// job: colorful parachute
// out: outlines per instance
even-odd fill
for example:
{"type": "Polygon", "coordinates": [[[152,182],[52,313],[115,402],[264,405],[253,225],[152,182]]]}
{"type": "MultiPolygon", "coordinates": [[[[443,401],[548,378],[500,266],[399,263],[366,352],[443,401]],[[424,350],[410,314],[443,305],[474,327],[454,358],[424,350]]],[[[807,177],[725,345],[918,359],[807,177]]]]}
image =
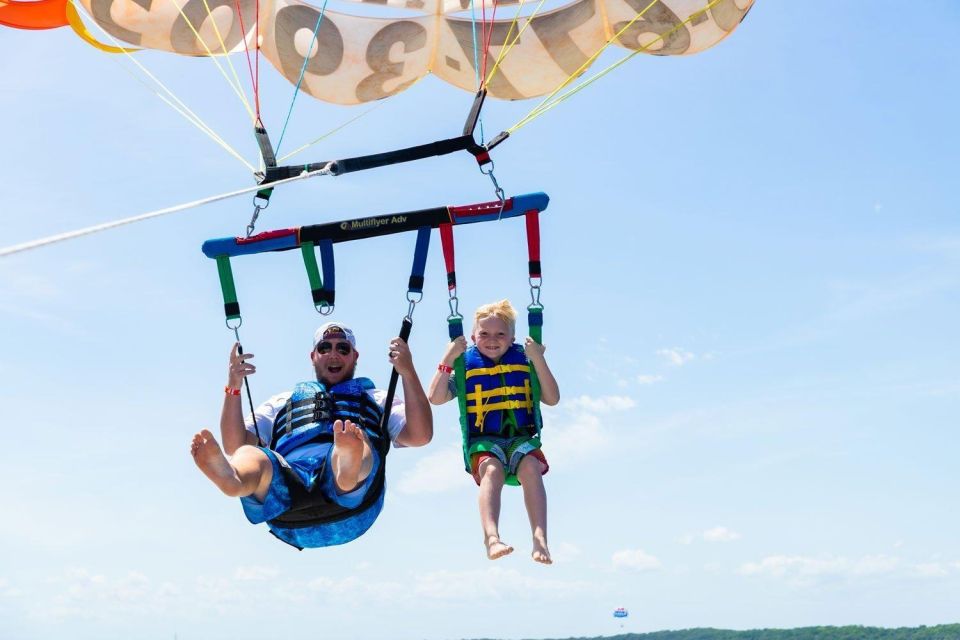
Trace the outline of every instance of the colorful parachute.
{"type": "Polygon", "coordinates": [[[627,610],[623,607],[618,607],[620,608],[615,609],[613,613],[613,618],[626,618],[629,614],[627,610]]]}
{"type": "MultiPolygon", "coordinates": [[[[471,15],[486,20],[499,7],[523,5],[524,0],[380,0],[364,4],[385,5],[390,13],[410,13],[404,17],[371,17],[324,10],[297,0],[79,0],[97,25],[119,43],[191,56],[204,56],[255,48],[259,36],[261,53],[290,81],[320,100],[344,104],[363,103],[396,94],[429,73],[470,92],[477,91],[479,58],[475,54],[477,38],[471,15]]],[[[541,13],[510,10],[511,17],[486,21],[487,53],[493,59],[507,52],[484,84],[492,97],[513,100],[549,94],[572,76],[581,75],[608,42],[631,50],[660,55],[694,54],[718,43],[737,27],[755,0],[573,0],[569,4],[541,13]]],[[[96,43],[79,18],[71,0],[0,0],[0,24],[27,29],[47,29],[70,24],[85,40],[96,43]]],[[[117,51],[104,43],[101,48],[117,51]]]]}

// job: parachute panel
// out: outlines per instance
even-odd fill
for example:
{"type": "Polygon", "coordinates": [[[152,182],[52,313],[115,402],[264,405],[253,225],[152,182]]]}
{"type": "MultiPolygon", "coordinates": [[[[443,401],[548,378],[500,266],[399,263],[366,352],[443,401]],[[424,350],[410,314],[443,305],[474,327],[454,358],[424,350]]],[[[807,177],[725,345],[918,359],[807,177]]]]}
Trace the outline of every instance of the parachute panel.
{"type": "Polygon", "coordinates": [[[403,90],[428,73],[434,18],[427,16],[403,19],[376,19],[326,11],[320,23],[316,41],[311,48],[320,10],[308,4],[294,0],[276,0],[274,18],[267,23],[261,52],[290,82],[296,84],[307,55],[307,63],[300,89],[319,99],[340,104],[357,104],[387,97],[403,90]]]}
{"type": "MultiPolygon", "coordinates": [[[[478,87],[476,44],[482,39],[480,28],[470,17],[444,14],[470,11],[470,0],[385,0],[375,3],[422,12],[407,18],[365,17],[329,10],[322,13],[319,7],[297,0],[261,0],[259,26],[263,55],[292,83],[297,84],[307,57],[301,89],[319,100],[350,105],[381,99],[399,93],[430,72],[452,85],[473,93],[478,87]],[[312,40],[319,19],[317,42],[312,40]]],[[[510,48],[487,84],[489,96],[514,101],[549,94],[571,76],[584,72],[586,63],[611,40],[620,47],[660,55],[685,55],[700,52],[718,43],[738,27],[754,0],[574,0],[567,5],[528,18],[502,17],[486,25],[492,32],[486,66],[488,76],[503,49],[510,48]]],[[[192,56],[238,51],[254,46],[256,0],[239,0],[239,14],[237,0],[175,0],[167,3],[148,0],[80,0],[96,22],[115,38],[134,45],[192,56]]],[[[472,9],[479,21],[482,8],[479,4],[472,9]]],[[[4,11],[19,5],[0,5],[4,11]]],[[[516,1],[497,3],[501,8],[516,1]]]]}

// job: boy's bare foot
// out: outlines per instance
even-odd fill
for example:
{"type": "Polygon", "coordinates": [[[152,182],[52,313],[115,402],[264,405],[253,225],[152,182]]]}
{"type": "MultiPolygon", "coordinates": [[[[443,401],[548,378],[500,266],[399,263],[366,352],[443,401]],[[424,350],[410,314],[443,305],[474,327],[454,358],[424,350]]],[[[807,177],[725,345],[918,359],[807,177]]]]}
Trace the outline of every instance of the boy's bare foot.
{"type": "Polygon", "coordinates": [[[533,560],[536,562],[548,565],[552,564],[552,559],[545,540],[541,540],[535,537],[533,538],[533,550],[531,554],[533,560]]]}
{"type": "Polygon", "coordinates": [[[237,496],[241,488],[240,480],[235,470],[229,463],[212,433],[205,429],[193,437],[190,450],[195,462],[200,469],[221,491],[230,496],[237,496]]]}
{"type": "Polygon", "coordinates": [[[488,559],[493,560],[503,557],[513,552],[513,548],[500,540],[500,538],[496,536],[488,536],[486,540],[486,546],[488,559]]]}
{"type": "Polygon", "coordinates": [[[361,469],[363,465],[365,448],[369,451],[369,438],[363,429],[349,420],[345,421],[337,420],[333,426],[334,439],[333,454],[335,479],[338,490],[344,493],[354,490],[363,478],[360,477],[361,469]]]}

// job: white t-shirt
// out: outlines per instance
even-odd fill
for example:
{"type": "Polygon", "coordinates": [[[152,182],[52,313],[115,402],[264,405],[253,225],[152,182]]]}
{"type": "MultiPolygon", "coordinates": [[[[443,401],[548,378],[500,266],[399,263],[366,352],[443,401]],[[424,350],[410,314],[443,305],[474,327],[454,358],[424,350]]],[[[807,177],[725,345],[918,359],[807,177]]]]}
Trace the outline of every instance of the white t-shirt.
{"type": "MultiPolygon", "coordinates": [[[[245,429],[252,434],[259,435],[260,442],[267,448],[271,444],[274,420],[294,392],[289,391],[274,395],[256,409],[256,429],[251,415],[247,415],[245,421],[245,429]]],[[[388,431],[395,446],[401,446],[396,443],[396,439],[404,429],[406,422],[403,401],[395,396],[392,405],[390,416],[388,422],[388,431]]],[[[327,446],[315,443],[294,449],[283,457],[288,460],[295,460],[317,455],[327,446]]],[[[386,400],[387,391],[379,389],[365,391],[382,409],[386,400]]]]}

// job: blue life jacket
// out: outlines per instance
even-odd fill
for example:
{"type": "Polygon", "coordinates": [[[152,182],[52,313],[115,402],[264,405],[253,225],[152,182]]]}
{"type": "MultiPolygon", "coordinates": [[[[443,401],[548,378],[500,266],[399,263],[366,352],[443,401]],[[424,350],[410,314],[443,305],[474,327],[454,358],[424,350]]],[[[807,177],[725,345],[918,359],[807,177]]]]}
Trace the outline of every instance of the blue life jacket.
{"type": "Polygon", "coordinates": [[[372,482],[360,504],[352,508],[341,506],[323,493],[318,485],[304,487],[296,473],[286,464],[282,464],[280,470],[286,476],[291,506],[287,511],[268,522],[271,532],[280,539],[297,548],[327,546],[346,543],[362,535],[376,520],[383,506],[385,491],[385,459],[390,446],[389,434],[380,432],[383,411],[367,392],[375,387],[368,378],[355,378],[328,388],[322,382],[312,381],[297,384],[291,397],[275,417],[270,447],[281,456],[305,445],[316,443],[333,445],[333,421],[348,419],[362,427],[370,438],[370,445],[378,459],[372,482]]]}
{"type": "Polygon", "coordinates": [[[534,406],[530,375],[530,365],[521,346],[513,343],[497,364],[482,354],[476,346],[469,347],[464,355],[467,422],[470,437],[485,435],[507,436],[534,433],[538,431],[539,417],[538,407],[534,406]],[[504,433],[504,411],[511,411],[517,428],[517,434],[504,433]]]}
{"type": "Polygon", "coordinates": [[[366,391],[376,388],[369,378],[355,378],[340,383],[328,389],[321,381],[299,382],[285,405],[278,413],[274,421],[270,448],[283,456],[304,445],[315,443],[333,443],[332,423],[336,420],[350,420],[364,428],[372,440],[371,446],[377,450],[376,440],[380,439],[379,427],[382,416],[382,410],[366,391]]]}

